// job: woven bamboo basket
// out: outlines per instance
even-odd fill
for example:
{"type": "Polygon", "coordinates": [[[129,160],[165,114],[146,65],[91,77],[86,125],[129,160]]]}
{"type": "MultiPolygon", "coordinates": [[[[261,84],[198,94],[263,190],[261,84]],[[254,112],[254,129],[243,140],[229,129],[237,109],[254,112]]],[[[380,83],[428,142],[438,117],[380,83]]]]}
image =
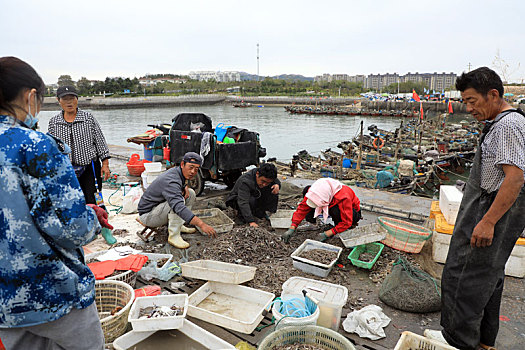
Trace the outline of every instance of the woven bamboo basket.
{"type": "Polygon", "coordinates": [[[411,253],[419,253],[425,243],[432,235],[432,231],[428,228],[405,221],[382,216],[377,219],[381,226],[382,226],[388,231],[385,239],[380,242],[392,248],[411,253]]]}
{"type": "Polygon", "coordinates": [[[355,348],[349,340],[340,334],[330,329],[324,327],[309,325],[305,326],[291,326],[282,328],[271,333],[263,339],[258,348],[260,350],[272,350],[273,348],[285,345],[300,344],[314,345],[319,348],[325,350],[355,350],[355,348]]]}
{"type": "Polygon", "coordinates": [[[120,336],[125,333],[128,321],[128,315],[134,299],[134,290],[130,285],[122,281],[110,280],[104,280],[96,281],[95,288],[95,301],[102,328],[104,333],[106,343],[110,343],[120,336]]]}
{"type": "MultiPolygon", "coordinates": [[[[138,273],[131,270],[126,270],[128,271],[123,271],[120,273],[110,277],[106,277],[105,280],[111,280],[122,281],[128,284],[132,287],[134,288],[135,286],[138,273]]],[[[85,260],[87,262],[91,260],[95,259],[100,255],[101,255],[107,252],[104,251],[100,251],[102,252],[97,252],[86,255],[85,260]]]]}

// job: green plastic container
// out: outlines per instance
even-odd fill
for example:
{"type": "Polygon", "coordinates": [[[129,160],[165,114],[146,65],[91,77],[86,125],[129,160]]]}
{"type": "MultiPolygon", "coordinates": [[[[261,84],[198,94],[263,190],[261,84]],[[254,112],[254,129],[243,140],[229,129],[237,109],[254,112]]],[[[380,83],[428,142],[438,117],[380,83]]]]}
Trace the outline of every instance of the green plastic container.
{"type": "Polygon", "coordinates": [[[369,243],[362,245],[357,246],[353,249],[348,257],[352,264],[355,266],[367,269],[371,269],[375,263],[378,259],[384,247],[384,245],[380,243],[374,243],[369,243]],[[360,255],[364,252],[374,254],[376,255],[372,261],[366,262],[359,260],[360,255]]]}

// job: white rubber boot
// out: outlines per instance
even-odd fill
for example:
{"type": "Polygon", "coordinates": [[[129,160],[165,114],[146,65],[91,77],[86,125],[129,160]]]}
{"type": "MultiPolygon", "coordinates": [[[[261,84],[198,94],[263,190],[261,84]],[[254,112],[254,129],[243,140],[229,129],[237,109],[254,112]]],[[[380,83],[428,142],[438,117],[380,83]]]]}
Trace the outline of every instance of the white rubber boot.
{"type": "Polygon", "coordinates": [[[168,243],[175,247],[180,249],[184,249],[189,248],[190,244],[183,240],[181,236],[181,229],[183,225],[184,221],[177,215],[173,213],[168,213],[168,231],[169,235],[168,239],[168,243]]]}
{"type": "Polygon", "coordinates": [[[183,233],[187,233],[189,234],[197,232],[195,228],[189,228],[183,225],[182,224],[181,231],[183,233]]]}

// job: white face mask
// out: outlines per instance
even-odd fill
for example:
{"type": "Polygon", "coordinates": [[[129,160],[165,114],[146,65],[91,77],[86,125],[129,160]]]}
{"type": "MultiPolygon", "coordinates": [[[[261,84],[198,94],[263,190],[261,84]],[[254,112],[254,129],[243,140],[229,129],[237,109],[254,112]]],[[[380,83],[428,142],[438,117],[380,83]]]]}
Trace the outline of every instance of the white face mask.
{"type": "MultiPolygon", "coordinates": [[[[30,106],[31,92],[28,97],[28,112],[24,121],[24,124],[30,128],[34,128],[34,127],[38,121],[37,114],[38,116],[38,111],[37,113],[35,109],[35,113],[34,116],[31,112],[31,104],[30,106]]],[[[37,102],[37,96],[35,93],[35,108],[36,110],[37,102]]]]}

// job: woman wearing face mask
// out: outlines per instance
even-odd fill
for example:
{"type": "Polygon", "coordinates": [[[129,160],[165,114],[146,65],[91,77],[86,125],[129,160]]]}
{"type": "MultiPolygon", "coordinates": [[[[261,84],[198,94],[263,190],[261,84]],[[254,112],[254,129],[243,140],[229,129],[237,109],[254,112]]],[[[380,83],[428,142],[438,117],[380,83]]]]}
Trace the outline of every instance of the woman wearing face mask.
{"type": "Polygon", "coordinates": [[[99,222],[106,226],[107,213],[96,205],[87,205],[67,154],[69,147],[51,136],[32,130],[43,99],[42,94],[45,89],[43,81],[32,67],[15,57],[1,57],[0,62],[0,343],[7,349],[103,349],[104,338],[94,300],[94,276],[84,262],[82,246],[91,241],[101,229],[99,222]]]}
{"type": "Polygon", "coordinates": [[[95,191],[102,191],[102,177],[105,181],[110,177],[109,162],[109,150],[106,141],[99,125],[95,118],[89,113],[78,108],[78,95],[74,86],[63,86],[58,88],[57,93],[57,98],[62,110],[61,112],[50,119],[48,127],[48,132],[52,135],[64,141],[71,149],[70,158],[76,173],[87,203],[96,204],[95,191]],[[95,177],[96,173],[98,188],[96,188],[95,177]]]}

